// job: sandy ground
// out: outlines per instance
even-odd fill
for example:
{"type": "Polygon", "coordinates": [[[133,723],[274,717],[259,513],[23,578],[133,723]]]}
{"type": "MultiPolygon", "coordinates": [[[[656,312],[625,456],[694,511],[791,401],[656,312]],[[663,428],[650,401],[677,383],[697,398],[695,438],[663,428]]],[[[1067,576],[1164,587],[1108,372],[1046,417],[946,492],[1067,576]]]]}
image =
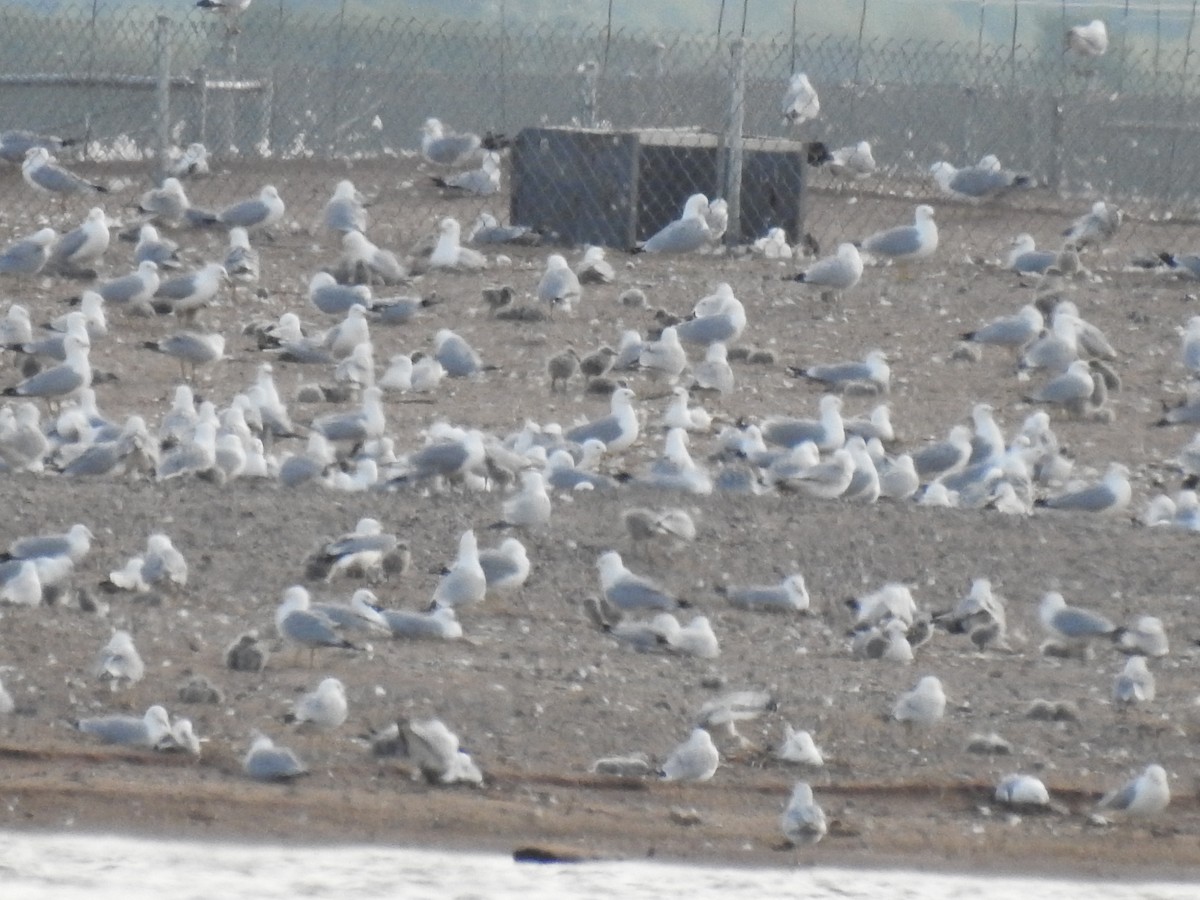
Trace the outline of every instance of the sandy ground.
{"type": "MultiPolygon", "coordinates": [[[[1192,429],[1152,427],[1164,402],[1182,392],[1177,330],[1197,309],[1188,284],[1122,269],[1135,252],[1187,248],[1188,229],[1145,223],[1088,262],[1097,277],[1074,282],[1071,299],[1117,346],[1122,383],[1111,424],[1053,420],[1081,475],[1124,461],[1136,485],[1130,513],[1110,518],[1040,513],[1029,518],[885,502],[862,507],[784,495],[687,497],[627,486],[614,493],[556,497],[551,529],[524,535],[534,572],[520,595],[462,613],[466,639],[455,643],[373,641],[367,651],[321,653],[314,668],[282,651],[261,674],[227,671],[222,650],[248,626],[269,634],[281,590],[304,579],[304,559],[321,537],[341,533],[369,514],[412,544],[412,571],[375,587],[386,607],[423,608],[466,527],[491,545],[502,499],[497,493],[344,493],[241,482],[68,481],[56,476],[11,475],[0,480],[0,542],[85,521],[98,537],[74,584],[92,589],[158,530],[169,533],[192,567],[186,590],[153,599],[112,596],[106,617],[76,607],[0,608],[0,676],[18,702],[18,714],[0,720],[0,823],[6,827],[81,828],[204,837],[502,847],[545,841],[586,853],[790,864],[779,845],[778,816],[797,777],[810,780],[832,824],[827,839],[804,856],[827,861],[1051,872],[1194,874],[1200,866],[1194,625],[1196,535],[1139,527],[1130,518],[1152,494],[1179,486],[1171,462],[1192,429]],[[684,506],[700,523],[697,541],[655,561],[630,557],[634,570],[654,573],[711,619],[722,653],[710,661],[633,652],[587,625],[579,601],[598,587],[593,562],[605,548],[631,549],[619,516],[631,505],[684,506]],[[923,609],[949,608],[980,575],[1008,598],[1015,653],[979,655],[964,637],[938,633],[909,666],[856,660],[848,652],[846,598],[894,580],[909,583],[923,609]],[[1050,588],[1123,622],[1143,613],[1161,617],[1171,637],[1172,655],[1153,662],[1159,697],[1144,709],[1115,710],[1110,687],[1124,657],[1104,646],[1088,661],[1042,658],[1035,604],[1050,588]],[[693,786],[590,776],[593,759],[640,750],[659,760],[686,735],[700,706],[722,689],[769,687],[779,709],[741,727],[744,745],[722,740],[723,763],[713,781],[693,786]],[[396,762],[373,760],[359,734],[398,715],[443,717],[487,773],[484,787],[429,788],[396,762]],[[112,711],[141,712],[153,702],[192,719],[206,743],[200,759],[108,749],[73,731],[72,719],[112,711]],[[1155,760],[1171,773],[1172,806],[1154,822],[1095,827],[1086,819],[1097,797],[1155,760]],[[809,616],[758,615],[729,608],[713,587],[775,580],[793,570],[805,574],[815,607],[809,616]],[[290,700],[329,674],[348,685],[351,720],[334,735],[293,732],[280,721],[290,700]],[[313,773],[292,786],[260,785],[242,776],[239,762],[255,728],[296,749],[313,773]],[[150,674],[118,694],[88,678],[89,664],[115,625],[132,630],[150,674]],[[885,718],[896,696],[925,674],[938,674],[951,698],[945,720],[930,732],[910,734],[885,718]],[[1040,774],[1062,806],[1054,814],[1011,816],[990,801],[994,782],[1011,770],[1040,774]],[[800,771],[770,759],[786,723],[810,730],[827,756],[825,768],[800,771]],[[1024,717],[1037,697],[1077,703],[1079,721],[1047,724],[1024,717]],[[205,675],[225,692],[218,704],[181,704],[176,689],[193,674],[205,675]],[[996,731],[1013,745],[1007,757],[966,752],[971,734],[996,731]]],[[[488,317],[479,288],[502,282],[533,291],[546,250],[511,250],[512,268],[426,276],[412,289],[443,300],[412,326],[373,330],[380,365],[394,352],[427,349],[437,328],[455,327],[498,369],[477,382],[444,382],[429,404],[388,398],[388,430],[402,451],[420,446],[419,431],[438,419],[508,433],[528,419],[569,423],[605,413],[608,401],[582,392],[549,393],[544,359],[569,344],[587,351],[626,328],[651,329],[654,307],[682,313],[719,281],[729,281],[749,312],[743,345],[774,350],[775,365],[736,364],[737,391],[711,408],[722,422],[815,413],[821,389],[788,376],[784,366],[857,358],[880,346],[893,360],[892,414],[907,449],[944,434],[983,400],[1011,435],[1031,409],[1006,354],[988,350],[977,363],[953,360],[958,334],[1032,299],[1017,277],[988,266],[1018,230],[1048,243],[1078,209],[1038,196],[997,212],[937,203],[943,246],[906,281],[893,268],[873,268],[844,300],[829,306],[779,277],[797,265],[749,258],[642,259],[616,254],[618,284],[587,289],[581,311],[549,321],[513,324],[488,317]],[[633,285],[647,291],[651,310],[624,308],[616,296],[633,285]]],[[[324,328],[302,293],[311,271],[334,256],[304,231],[344,168],[271,171],[297,225],[263,247],[265,299],[243,299],[209,310],[204,324],[227,335],[230,359],[202,375],[196,391],[221,406],[251,382],[263,357],[241,325],[291,309],[324,328]]],[[[92,364],[119,377],[97,389],[101,408],[116,418],[138,409],[154,424],[168,407],[179,372],[140,344],[173,331],[174,322],[115,316],[111,336],[95,344],[92,364]]],[[[480,204],[439,199],[416,172],[366,166],[348,173],[380,200],[373,212],[375,242],[398,250],[432,225],[431,204],[469,221],[480,204]]],[[[632,377],[648,426],[638,444],[606,467],[636,474],[658,453],[665,387],[632,377]]],[[[0,288],[46,320],[79,286],[49,280],[0,288]]],[[[909,220],[915,199],[863,195],[852,212],[879,227],[909,220]]],[[[843,221],[850,195],[816,191],[813,222],[843,221]]],[[[276,379],[287,398],[300,381],[329,380],[330,372],[276,364],[276,379]]],[[[8,213],[4,236],[33,231],[46,202],[8,213]]],[[[182,234],[195,260],[219,258],[220,234],[182,234]]],[[[194,201],[213,206],[231,198],[215,180],[192,188],[194,201]]],[[[347,599],[356,582],[309,585],[319,598],[347,599]]],[[[125,272],[131,249],[113,244],[106,273],[125,272]]],[[[293,418],[302,423],[332,407],[292,404],[293,418]]],[[[869,411],[877,398],[848,397],[847,413],[869,411]]],[[[705,458],[713,438],[696,436],[692,454],[705,458]]],[[[26,197],[10,171],[2,188],[26,197]]],[[[2,386],[19,379],[3,359],[2,386]]]]}

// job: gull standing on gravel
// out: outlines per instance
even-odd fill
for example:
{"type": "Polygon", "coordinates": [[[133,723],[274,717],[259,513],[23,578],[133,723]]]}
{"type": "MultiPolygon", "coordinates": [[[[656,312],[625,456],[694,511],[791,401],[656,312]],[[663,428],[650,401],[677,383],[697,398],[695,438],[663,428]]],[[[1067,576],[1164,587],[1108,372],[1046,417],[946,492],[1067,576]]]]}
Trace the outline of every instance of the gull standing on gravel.
{"type": "Polygon", "coordinates": [[[259,734],[253,741],[243,761],[243,770],[251,778],[264,781],[286,781],[305,774],[309,771],[307,767],[291,749],[276,745],[269,737],[259,734]]]}
{"type": "Polygon", "coordinates": [[[216,217],[218,222],[232,227],[239,226],[250,232],[267,229],[282,220],[285,212],[285,205],[274,185],[268,185],[263,187],[256,198],[244,200],[227,207],[219,212],[216,217]]]}
{"type": "Polygon", "coordinates": [[[385,631],[387,627],[386,621],[378,609],[378,599],[372,591],[360,588],[354,591],[348,603],[337,603],[329,602],[310,604],[309,610],[324,615],[330,619],[336,628],[349,632],[368,632],[385,631]]]}
{"type": "Polygon", "coordinates": [[[734,373],[728,361],[728,351],[725,344],[718,341],[708,346],[704,360],[691,367],[692,389],[702,391],[723,394],[731,392],[734,387],[734,373]]]}
{"type": "Polygon", "coordinates": [[[356,304],[371,310],[373,303],[371,288],[365,285],[339,285],[333,275],[326,272],[317,272],[309,281],[308,297],[311,304],[326,315],[343,315],[356,304]]]}
{"type": "Polygon", "coordinates": [[[569,266],[565,258],[559,254],[551,254],[547,259],[547,267],[537,287],[537,297],[539,301],[549,305],[551,313],[560,307],[571,315],[575,303],[581,300],[581,287],[579,278],[569,266]]]}
{"type": "Polygon", "coordinates": [[[147,223],[141,226],[138,239],[134,253],[134,261],[139,264],[146,261],[154,262],[161,269],[172,269],[179,268],[181,264],[178,254],[178,245],[173,241],[161,238],[157,229],[152,225],[147,223]]]}
{"type": "Polygon", "coordinates": [[[139,211],[147,215],[149,220],[172,227],[177,226],[183,221],[191,204],[181,183],[176,177],[167,177],[159,187],[153,188],[143,193],[138,204],[139,211]]]}
{"type": "Polygon", "coordinates": [[[838,246],[836,255],[818,260],[806,270],[793,277],[795,281],[820,288],[823,299],[831,299],[836,295],[857,285],[863,273],[863,263],[858,250],[853,243],[843,243],[838,246]]]}
{"type": "Polygon", "coordinates": [[[1113,701],[1118,704],[1135,704],[1153,701],[1156,694],[1155,676],[1148,669],[1145,657],[1135,655],[1128,658],[1123,669],[1114,680],[1113,691],[1113,701]]]}
{"type": "Polygon", "coordinates": [[[784,124],[796,127],[819,116],[820,106],[818,95],[805,72],[797,72],[790,77],[788,87],[783,100],[782,111],[784,124]]]}
{"type": "Polygon", "coordinates": [[[32,342],[33,332],[29,313],[26,307],[17,303],[12,303],[0,323],[0,349],[32,342]]]}
{"type": "Polygon", "coordinates": [[[424,447],[415,451],[405,459],[406,472],[397,477],[397,481],[422,481],[429,478],[460,480],[485,466],[486,452],[481,433],[476,430],[451,429],[444,433],[435,433],[432,428],[429,441],[424,447]]]}
{"type": "Polygon", "coordinates": [[[283,718],[286,723],[300,725],[310,723],[320,730],[325,731],[333,730],[343,724],[349,715],[345,687],[338,678],[329,677],[322,680],[315,690],[305,694],[295,701],[292,711],[283,718]]]}
{"type": "Polygon", "coordinates": [[[1098,809],[1106,809],[1122,813],[1128,816],[1154,816],[1164,811],[1170,803],[1170,792],[1166,773],[1162,766],[1152,763],[1138,776],[1119,788],[1105,795],[1098,803],[1098,809]]]}
{"type": "Polygon", "coordinates": [[[761,429],[763,438],[768,443],[789,448],[794,448],[805,442],[812,442],[821,451],[831,451],[845,445],[844,423],[841,413],[843,402],[841,397],[833,394],[825,394],[819,402],[819,418],[815,420],[783,417],[771,417],[764,421],[761,429]]]}
{"type": "Polygon", "coordinates": [[[498,547],[485,549],[479,553],[479,561],[485,577],[487,595],[504,594],[518,589],[523,586],[531,571],[531,565],[525,546],[515,538],[506,538],[498,547]]]}
{"type": "Polygon", "coordinates": [[[63,344],[65,360],[62,364],[42,371],[3,391],[4,396],[38,397],[51,402],[57,402],[74,395],[80,390],[91,386],[92,371],[89,360],[89,347],[79,336],[69,333],[64,336],[63,344]]]}
{"type": "Polygon", "coordinates": [[[186,381],[191,382],[195,380],[197,368],[217,362],[224,358],[225,337],[219,333],[205,334],[183,330],[161,341],[146,341],[144,347],[177,359],[180,364],[181,377],[186,381]]]}
{"type": "MultiPolygon", "coordinates": [[[[80,297],[79,312],[84,318],[84,327],[90,341],[105,337],[108,333],[106,317],[104,313],[104,298],[96,292],[91,290],[84,290],[80,297]]],[[[65,332],[71,328],[70,317],[71,313],[57,317],[43,327],[58,332],[65,332]]]]}
{"type": "Polygon", "coordinates": [[[350,180],[340,180],[336,186],[332,197],[326,204],[322,213],[322,226],[331,231],[344,234],[354,231],[365,233],[367,229],[368,217],[361,195],[350,180]]]}
{"type": "Polygon", "coordinates": [[[545,480],[541,472],[530,470],[521,472],[521,488],[504,502],[502,508],[502,522],[507,525],[524,528],[540,528],[549,524],[552,506],[545,480]]]}
{"type": "Polygon", "coordinates": [[[718,751],[709,734],[704,728],[696,727],[691,733],[688,739],[674,748],[660,769],[660,775],[665,781],[706,781],[712,778],[718,768],[720,759],[718,751]]]}
{"type": "Polygon", "coordinates": [[[15,275],[35,275],[45,266],[50,256],[50,247],[58,236],[54,229],[47,227],[7,245],[0,252],[0,274],[15,275]]]}
{"type": "Polygon", "coordinates": [[[795,784],[789,801],[780,821],[781,830],[785,838],[795,847],[818,843],[827,834],[827,825],[824,812],[814,799],[812,789],[808,783],[801,781],[795,784]]]}
{"type": "Polygon", "coordinates": [[[1150,616],[1140,616],[1132,626],[1124,629],[1118,639],[1118,648],[1121,652],[1151,657],[1163,657],[1169,653],[1169,643],[1163,623],[1159,618],[1150,616]]]}
{"type": "Polygon", "coordinates": [[[670,222],[659,231],[644,242],[636,246],[633,252],[660,253],[689,253],[702,248],[710,241],[711,233],[705,216],[708,206],[708,198],[703,194],[693,194],[687,199],[681,218],[670,222]]]}
{"type": "Polygon", "coordinates": [[[1088,246],[1099,246],[1112,238],[1122,223],[1123,214],[1120,209],[1101,200],[1093,203],[1091,210],[1078,218],[1063,233],[1066,240],[1077,248],[1082,249],[1088,246]]]}
{"type": "Polygon", "coordinates": [[[326,331],[322,338],[322,344],[337,361],[349,356],[358,345],[370,343],[369,323],[366,317],[366,308],[359,304],[354,304],[347,312],[345,318],[326,331]]]}
{"type": "Polygon", "coordinates": [[[1020,349],[1038,337],[1044,326],[1043,316],[1036,306],[1029,304],[1021,308],[1016,314],[995,319],[976,330],[962,333],[962,339],[971,342],[1020,349]]]}
{"type": "Polygon", "coordinates": [[[487,586],[486,577],[480,563],[477,541],[473,530],[466,530],[460,537],[457,557],[447,572],[442,577],[433,594],[432,605],[440,607],[460,608],[477,604],[485,598],[487,586]]]}
{"type": "Polygon", "coordinates": [[[308,649],[310,669],[315,649],[322,648],[358,649],[342,635],[331,618],[323,613],[310,609],[311,599],[308,591],[301,586],[292,586],[284,592],[283,598],[274,615],[274,620],[278,634],[287,643],[300,649],[308,649]]]}
{"type": "Polygon", "coordinates": [[[210,305],[217,296],[222,283],[228,280],[228,274],[223,265],[219,263],[208,263],[198,270],[161,282],[155,293],[155,298],[169,301],[171,310],[177,317],[186,322],[193,322],[199,311],[210,305]]]}
{"type": "Polygon", "coordinates": [[[463,246],[460,241],[461,228],[457,220],[448,217],[441,220],[437,243],[429,259],[429,265],[433,268],[469,272],[476,272],[487,268],[487,259],[483,254],[469,247],[463,246]]]}
{"type": "Polygon", "coordinates": [[[930,170],[934,180],[942,191],[956,198],[972,202],[994,199],[1013,189],[1033,187],[1035,183],[1030,176],[1020,173],[1004,170],[996,157],[989,155],[980,160],[978,164],[959,169],[944,160],[933,164],[930,170]]]}
{"type": "Polygon", "coordinates": [[[223,265],[229,279],[233,282],[235,292],[238,283],[252,285],[257,283],[260,275],[260,256],[258,251],[251,246],[247,229],[236,225],[229,232],[229,244],[223,265]]]}
{"type": "Polygon", "coordinates": [[[371,438],[379,438],[386,428],[386,421],[382,403],[382,390],[377,386],[364,388],[361,407],[357,410],[331,413],[317,418],[311,424],[312,429],[320,433],[330,442],[346,442],[357,444],[371,438]]]}
{"type": "Polygon", "coordinates": [[[150,304],[161,283],[158,266],[155,262],[147,260],[139,263],[137,269],[132,273],[97,284],[92,288],[92,292],[98,295],[107,303],[118,305],[143,313],[152,312],[150,304]]]}
{"type": "Polygon", "coordinates": [[[790,724],[784,723],[785,738],[775,753],[776,758],[784,761],[816,767],[824,766],[823,755],[808,731],[794,729],[790,724]]]}
{"type": "Polygon", "coordinates": [[[46,266],[51,269],[69,274],[84,271],[87,266],[97,261],[108,249],[110,242],[109,227],[111,223],[102,208],[93,206],[82,224],[62,235],[52,247],[46,266]]]}
{"type": "Polygon", "coordinates": [[[1111,638],[1118,632],[1115,624],[1105,616],[1088,609],[1068,605],[1060,592],[1048,592],[1041,600],[1038,610],[1039,621],[1052,640],[1065,645],[1068,650],[1077,649],[1086,655],[1089,642],[1096,637],[1111,638]]]}
{"type": "Polygon", "coordinates": [[[1037,250],[1034,238],[1029,233],[1020,233],[1013,241],[1006,262],[1006,268],[1021,274],[1042,274],[1050,267],[1056,265],[1058,258],[1058,253],[1053,251],[1037,250]]]}
{"type": "Polygon", "coordinates": [[[729,283],[720,283],[713,294],[702,299],[693,307],[694,318],[681,322],[673,328],[681,342],[706,346],[720,341],[727,345],[735,342],[741,335],[747,323],[744,305],[736,298],[729,283]]]}
{"type": "Polygon", "coordinates": [[[22,164],[22,175],[27,184],[39,191],[56,194],[61,197],[66,194],[87,192],[98,193],[107,193],[109,189],[103,185],[89,181],[59,165],[56,160],[45,147],[36,146],[29,149],[22,164]]]}
{"type": "Polygon", "coordinates": [[[1036,500],[1035,505],[1043,508],[1072,511],[1091,512],[1113,515],[1123,511],[1129,504],[1132,492],[1127,467],[1119,463],[1111,463],[1102,479],[1098,482],[1054,496],[1036,500]]]}
{"type": "Polygon", "coordinates": [[[928,727],[933,725],[942,719],[945,711],[946,699],[941,682],[936,676],[925,676],[920,679],[915,688],[901,695],[893,707],[892,716],[897,721],[928,727]]]}
{"type": "Polygon", "coordinates": [[[677,599],[651,579],[634,574],[625,566],[619,552],[607,551],[598,558],[597,563],[602,593],[605,600],[623,611],[650,609],[669,611],[679,606],[677,599]]]}
{"type": "Polygon", "coordinates": [[[566,440],[581,444],[589,440],[598,440],[605,444],[607,451],[613,453],[622,452],[635,442],[639,433],[639,426],[637,413],[633,406],[635,394],[631,389],[622,387],[615,390],[610,399],[610,413],[606,416],[571,428],[564,435],[566,440]]]}
{"type": "Polygon", "coordinates": [[[125,715],[114,715],[81,719],[76,724],[78,730],[96,737],[106,743],[135,747],[155,748],[163,739],[171,734],[171,729],[168,714],[162,706],[155,705],[150,707],[142,717],[136,717],[125,715]]]}
{"type": "Polygon", "coordinates": [[[132,557],[123,568],[109,573],[109,582],[118,588],[145,593],[158,585],[183,587],[187,584],[188,567],[185,559],[165,533],[155,533],[148,536],[146,549],[143,555],[132,557]]]}
{"type": "Polygon", "coordinates": [[[899,226],[870,235],[862,241],[862,248],[872,255],[890,258],[902,263],[909,260],[923,258],[932,254],[938,247],[938,231],[934,216],[934,209],[927,205],[919,205],[915,211],[915,220],[913,225],[899,226]]]}

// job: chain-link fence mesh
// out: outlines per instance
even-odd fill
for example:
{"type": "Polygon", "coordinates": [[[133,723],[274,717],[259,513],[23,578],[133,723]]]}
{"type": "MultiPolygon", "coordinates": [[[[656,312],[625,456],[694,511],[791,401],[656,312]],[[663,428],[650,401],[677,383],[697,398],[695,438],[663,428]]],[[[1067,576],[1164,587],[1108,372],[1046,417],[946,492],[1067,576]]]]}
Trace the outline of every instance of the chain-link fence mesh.
{"type": "MultiPolygon", "coordinates": [[[[656,128],[656,146],[695,147],[698,134],[713,136],[703,150],[713,162],[680,171],[676,193],[720,194],[724,157],[714,149],[730,123],[734,71],[728,35],[640,34],[591,25],[519,26],[347,15],[344,3],[324,10],[269,3],[252,6],[236,21],[190,9],[159,17],[154,10],[113,2],[0,6],[0,126],[84,137],[79,156],[98,168],[135,160],[147,186],[157,171],[161,74],[170,72],[170,119],[164,134],[177,146],[203,141],[228,172],[211,203],[258,190],[265,170],[247,162],[261,157],[282,168],[298,160],[412,160],[424,119],[436,115],[452,129],[516,134],[527,127],[581,126],[621,132],[656,128]]],[[[1101,197],[1116,200],[1137,216],[1191,218],[1200,201],[1200,68],[1185,45],[1118,41],[1106,56],[1083,61],[1052,48],[976,41],[947,42],[811,35],[749,38],[744,47],[743,134],[823,142],[833,148],[869,139],[880,171],[856,190],[908,197],[937,196],[928,168],[937,159],[964,166],[989,153],[1037,179],[1041,203],[1101,197]],[[805,70],[820,93],[821,115],[795,130],[784,125],[779,105],[792,70],[805,70]]],[[[856,231],[854,204],[809,203],[805,227],[824,239],[856,231]]],[[[290,181],[289,206],[319,208],[334,180],[316,168],[290,181]]],[[[813,196],[835,190],[828,174],[808,171],[813,196]]],[[[787,202],[748,212],[756,224],[780,215],[787,202]]],[[[483,203],[503,216],[506,194],[483,203]]],[[[0,187],[9,194],[26,189],[10,176],[0,187]]]]}

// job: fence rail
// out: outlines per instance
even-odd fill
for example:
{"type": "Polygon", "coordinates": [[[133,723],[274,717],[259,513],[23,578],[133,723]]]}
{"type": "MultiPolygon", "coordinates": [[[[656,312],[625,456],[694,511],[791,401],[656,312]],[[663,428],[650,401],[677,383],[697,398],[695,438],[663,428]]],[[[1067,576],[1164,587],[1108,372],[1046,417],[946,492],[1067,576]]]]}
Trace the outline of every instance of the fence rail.
{"type": "MultiPolygon", "coordinates": [[[[432,115],[458,130],[517,132],[521,127],[574,124],[619,129],[694,128],[720,135],[739,117],[745,135],[821,140],[833,148],[869,139],[884,178],[927,184],[930,164],[943,158],[959,166],[990,152],[1061,196],[1105,197],[1182,218],[1200,211],[1200,80],[1191,45],[1115,41],[1108,55],[1084,63],[1062,54],[1060,45],[992,44],[980,39],[954,42],[814,35],[745,37],[736,95],[730,36],[638,33],[594,25],[534,27],[346,15],[343,4],[329,13],[265,3],[248,8],[235,32],[219,17],[192,10],[165,18],[146,8],[53,3],[43,12],[26,4],[0,6],[0,127],[85,135],[89,149],[117,143],[147,161],[164,153],[163,143],[206,142],[218,158],[382,158],[417,148],[421,123],[432,115]],[[806,71],[821,95],[821,117],[790,133],[781,122],[779,102],[792,67],[806,71]]],[[[836,230],[853,217],[852,208],[838,204],[839,222],[814,222],[817,229],[836,230]]],[[[330,189],[323,183],[310,186],[314,198],[330,189]]]]}

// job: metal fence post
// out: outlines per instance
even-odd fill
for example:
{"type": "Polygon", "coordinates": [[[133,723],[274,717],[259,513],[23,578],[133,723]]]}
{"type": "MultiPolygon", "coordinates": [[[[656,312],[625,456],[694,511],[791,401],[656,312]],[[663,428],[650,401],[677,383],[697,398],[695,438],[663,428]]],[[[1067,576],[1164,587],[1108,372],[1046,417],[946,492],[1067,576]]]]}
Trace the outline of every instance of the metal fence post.
{"type": "Polygon", "coordinates": [[[256,154],[260,157],[266,157],[271,154],[273,147],[273,141],[272,126],[274,114],[274,105],[275,83],[273,76],[266,79],[262,86],[259,110],[258,139],[255,149],[256,154]]]}
{"type": "Polygon", "coordinates": [[[197,120],[195,140],[208,145],[209,92],[208,88],[209,80],[206,68],[201,67],[196,70],[194,77],[197,96],[197,120]]]}
{"type": "Polygon", "coordinates": [[[170,98],[171,62],[170,19],[164,15],[158,15],[155,20],[155,44],[157,67],[157,80],[156,87],[157,105],[156,152],[160,179],[167,177],[168,153],[170,145],[170,98]]]}
{"type": "Polygon", "coordinates": [[[1064,149],[1064,106],[1061,96],[1053,93],[1049,98],[1050,134],[1050,142],[1049,146],[1050,156],[1047,166],[1047,186],[1056,193],[1060,193],[1062,189],[1064,149]]]}
{"type": "Polygon", "coordinates": [[[725,243],[731,247],[741,242],[740,202],[743,161],[743,148],[742,141],[745,112],[745,40],[739,37],[730,42],[730,50],[732,58],[730,92],[730,111],[727,131],[724,138],[724,151],[726,159],[724,187],[724,197],[728,206],[729,223],[725,236],[725,243]]]}

